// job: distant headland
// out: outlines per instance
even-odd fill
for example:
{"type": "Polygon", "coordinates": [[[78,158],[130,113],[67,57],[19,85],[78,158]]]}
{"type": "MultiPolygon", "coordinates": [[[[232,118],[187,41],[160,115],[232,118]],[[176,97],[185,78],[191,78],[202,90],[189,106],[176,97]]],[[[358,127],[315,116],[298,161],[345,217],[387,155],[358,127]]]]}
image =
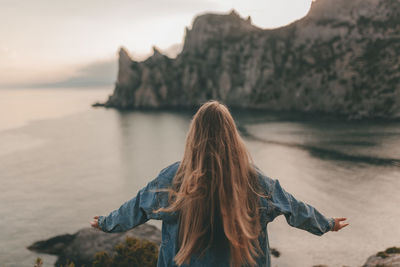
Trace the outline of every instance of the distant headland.
{"type": "Polygon", "coordinates": [[[242,18],[234,9],[228,14],[204,14],[195,18],[191,29],[186,29],[182,52],[175,58],[169,58],[154,47],[154,54],[142,62],[132,60],[127,51],[122,47],[119,52],[119,70],[114,92],[105,103],[94,104],[121,109],[156,108],[187,108],[199,105],[209,99],[217,99],[234,108],[251,108],[281,111],[321,112],[343,116],[350,119],[376,118],[395,119],[400,118],[400,2],[396,0],[318,0],[313,2],[309,13],[303,18],[287,26],[271,30],[261,29],[253,25],[250,17],[242,18]]]}

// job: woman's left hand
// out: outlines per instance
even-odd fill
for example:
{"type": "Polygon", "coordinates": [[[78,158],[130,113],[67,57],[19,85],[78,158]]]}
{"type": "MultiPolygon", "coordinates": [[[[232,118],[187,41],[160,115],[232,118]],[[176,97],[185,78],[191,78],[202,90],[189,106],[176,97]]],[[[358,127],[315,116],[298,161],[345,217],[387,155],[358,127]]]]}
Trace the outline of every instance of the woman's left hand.
{"type": "Polygon", "coordinates": [[[334,226],[332,230],[333,231],[338,231],[345,227],[349,225],[350,224],[346,222],[347,218],[334,218],[335,222],[334,226]]]}
{"type": "Polygon", "coordinates": [[[96,216],[92,219],[94,220],[90,223],[93,228],[101,229],[100,228],[98,224],[98,220],[99,216],[96,216]]]}

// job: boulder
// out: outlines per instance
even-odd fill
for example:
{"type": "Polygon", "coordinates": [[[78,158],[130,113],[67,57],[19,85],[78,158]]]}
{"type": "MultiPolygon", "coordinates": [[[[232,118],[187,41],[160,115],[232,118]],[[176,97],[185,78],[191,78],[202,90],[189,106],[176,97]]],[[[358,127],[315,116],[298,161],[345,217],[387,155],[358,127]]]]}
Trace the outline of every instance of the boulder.
{"type": "Polygon", "coordinates": [[[29,246],[28,249],[36,252],[54,255],[58,256],[55,266],[65,265],[68,260],[74,262],[76,267],[81,265],[90,266],[94,259],[95,253],[102,251],[106,252],[110,255],[113,255],[113,250],[116,245],[125,241],[127,237],[133,237],[139,239],[144,239],[156,243],[158,246],[161,242],[161,231],[156,227],[148,224],[144,224],[122,233],[106,233],[94,228],[84,228],[73,234],[65,234],[53,237],[49,239],[36,242],[29,246]]]}
{"type": "Polygon", "coordinates": [[[393,247],[389,248],[384,251],[379,252],[375,255],[369,257],[363,267],[400,267],[400,248],[396,247],[393,247]]]}

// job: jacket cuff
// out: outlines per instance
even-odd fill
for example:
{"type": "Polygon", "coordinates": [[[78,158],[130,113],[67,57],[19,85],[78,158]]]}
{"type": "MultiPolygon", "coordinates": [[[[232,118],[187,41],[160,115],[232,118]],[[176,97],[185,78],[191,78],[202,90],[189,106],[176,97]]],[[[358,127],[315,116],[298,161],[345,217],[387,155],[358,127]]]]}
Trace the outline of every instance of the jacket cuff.
{"type": "Polygon", "coordinates": [[[100,229],[100,230],[105,231],[105,222],[104,224],[105,220],[105,217],[103,216],[99,216],[98,221],[98,225],[100,229]]]}
{"type": "Polygon", "coordinates": [[[333,231],[335,224],[335,219],[333,218],[331,218],[328,220],[329,224],[329,231],[333,231]]]}

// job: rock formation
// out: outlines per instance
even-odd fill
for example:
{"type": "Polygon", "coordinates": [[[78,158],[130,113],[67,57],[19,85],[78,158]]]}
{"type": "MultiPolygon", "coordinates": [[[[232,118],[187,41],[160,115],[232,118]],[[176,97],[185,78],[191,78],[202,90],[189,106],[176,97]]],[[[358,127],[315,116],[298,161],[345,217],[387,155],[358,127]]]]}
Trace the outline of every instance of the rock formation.
{"type": "Polygon", "coordinates": [[[389,248],[384,251],[379,252],[375,255],[370,256],[367,260],[363,267],[400,267],[400,248],[398,247],[392,247],[390,248],[389,248]]]}
{"type": "Polygon", "coordinates": [[[50,254],[59,256],[55,265],[56,266],[65,265],[68,260],[74,262],[76,267],[82,265],[91,266],[96,253],[102,251],[107,252],[110,256],[114,248],[117,244],[122,243],[126,240],[126,237],[134,237],[140,239],[145,239],[153,242],[159,245],[161,242],[161,231],[154,226],[148,224],[144,224],[123,233],[106,233],[96,229],[90,228],[84,228],[73,234],[60,235],[46,240],[36,242],[27,248],[36,252],[50,254]]]}
{"type": "Polygon", "coordinates": [[[244,20],[234,10],[229,14],[206,14],[196,17],[191,28],[186,30],[182,52],[176,58],[172,59],[162,54],[155,48],[152,56],[141,62],[133,61],[123,47],[119,53],[119,72],[114,92],[103,105],[120,109],[193,107],[209,99],[218,99],[232,107],[237,107],[312,112],[323,112],[343,115],[349,118],[400,118],[400,0],[318,0],[313,2],[309,13],[303,18],[287,26],[270,30],[261,29],[251,24],[250,18],[244,20]]]}

